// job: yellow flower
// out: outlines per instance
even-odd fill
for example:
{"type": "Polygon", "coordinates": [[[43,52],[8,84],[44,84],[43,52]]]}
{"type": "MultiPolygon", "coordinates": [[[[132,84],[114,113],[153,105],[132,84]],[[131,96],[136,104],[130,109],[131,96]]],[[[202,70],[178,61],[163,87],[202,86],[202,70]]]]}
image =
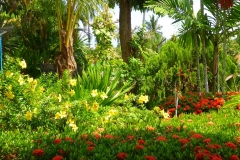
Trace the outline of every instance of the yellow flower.
{"type": "Polygon", "coordinates": [[[138,100],[138,102],[141,104],[146,103],[150,100],[148,100],[148,96],[145,96],[141,95],[138,100]]]}
{"type": "Polygon", "coordinates": [[[67,121],[67,123],[68,123],[70,127],[77,126],[75,124],[75,120],[71,118],[70,117],[67,121]]]}
{"type": "Polygon", "coordinates": [[[92,90],[92,94],[91,92],[92,97],[96,97],[98,95],[98,91],[96,90],[92,90]]]}
{"type": "Polygon", "coordinates": [[[15,97],[13,93],[10,91],[9,92],[5,92],[5,94],[9,99],[13,99],[15,97]]]}
{"type": "Polygon", "coordinates": [[[59,112],[58,111],[55,115],[55,119],[60,119],[61,116],[59,112]]]}
{"type": "Polygon", "coordinates": [[[37,114],[37,108],[34,108],[33,113],[36,114],[37,114]]]}
{"type": "Polygon", "coordinates": [[[69,93],[71,96],[75,95],[75,91],[71,89],[69,93]]]}
{"type": "Polygon", "coordinates": [[[97,111],[99,107],[99,104],[96,102],[94,102],[92,108],[93,111],[97,111]]]}
{"type": "Polygon", "coordinates": [[[100,96],[103,100],[107,98],[108,98],[108,97],[105,92],[102,92],[100,96]]]}
{"type": "Polygon", "coordinates": [[[27,67],[27,65],[24,59],[23,61],[19,62],[19,64],[21,67],[23,69],[27,67]]]}
{"type": "Polygon", "coordinates": [[[163,114],[163,118],[169,118],[170,117],[169,114],[170,113],[164,112],[163,114]]]}
{"type": "Polygon", "coordinates": [[[66,111],[59,111],[61,112],[57,112],[55,115],[55,119],[61,119],[67,116],[67,115],[66,111]]]}
{"type": "Polygon", "coordinates": [[[77,80],[75,79],[71,79],[69,83],[70,83],[71,86],[76,86],[76,84],[77,80]]]}
{"type": "Polygon", "coordinates": [[[26,115],[25,113],[25,118],[29,121],[33,120],[32,119],[32,115],[34,115],[29,111],[27,111],[26,115]]]}
{"type": "Polygon", "coordinates": [[[7,78],[12,76],[13,74],[11,71],[7,70],[5,74],[7,78]]]}
{"type": "Polygon", "coordinates": [[[32,82],[35,87],[37,84],[37,80],[35,79],[34,78],[33,82],[32,82]]]}
{"type": "Polygon", "coordinates": [[[24,84],[24,79],[20,76],[18,80],[19,84],[22,85],[24,84]]]}
{"type": "Polygon", "coordinates": [[[28,84],[29,83],[33,82],[33,78],[28,78],[27,82],[28,80],[28,84]]]}
{"type": "Polygon", "coordinates": [[[117,110],[110,110],[109,113],[110,116],[115,116],[117,114],[117,110]]]}
{"type": "Polygon", "coordinates": [[[127,94],[124,95],[124,99],[126,102],[129,98],[129,95],[127,94]]]}
{"type": "Polygon", "coordinates": [[[109,121],[110,117],[111,116],[106,116],[105,118],[104,116],[103,123],[107,123],[109,121]]]}
{"type": "Polygon", "coordinates": [[[79,129],[78,128],[76,124],[74,124],[71,126],[72,128],[75,132],[79,129]]]}
{"type": "Polygon", "coordinates": [[[43,93],[44,89],[45,91],[44,87],[41,86],[39,89],[39,92],[43,93]]]}
{"type": "Polygon", "coordinates": [[[6,87],[6,88],[11,91],[12,89],[12,85],[11,84],[6,87]]]}
{"type": "Polygon", "coordinates": [[[62,101],[62,97],[60,93],[57,98],[59,103],[60,102],[62,101]]]}

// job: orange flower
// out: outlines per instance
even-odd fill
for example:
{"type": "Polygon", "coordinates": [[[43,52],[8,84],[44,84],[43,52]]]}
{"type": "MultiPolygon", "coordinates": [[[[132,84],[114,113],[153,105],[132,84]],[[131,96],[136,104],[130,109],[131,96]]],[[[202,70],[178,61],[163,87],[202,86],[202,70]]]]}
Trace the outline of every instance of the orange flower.
{"type": "Polygon", "coordinates": [[[42,149],[35,149],[32,153],[32,155],[39,157],[43,155],[44,155],[44,150],[42,149]]]}
{"type": "Polygon", "coordinates": [[[154,131],[156,129],[154,127],[150,126],[146,126],[147,130],[150,131],[154,131]]]}

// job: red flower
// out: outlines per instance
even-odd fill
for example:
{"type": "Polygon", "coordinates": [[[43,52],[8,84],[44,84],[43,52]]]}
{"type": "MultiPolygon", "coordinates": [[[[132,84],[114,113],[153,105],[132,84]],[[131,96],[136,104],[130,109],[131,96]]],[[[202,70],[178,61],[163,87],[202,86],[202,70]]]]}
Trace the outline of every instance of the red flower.
{"type": "Polygon", "coordinates": [[[202,141],[207,144],[211,142],[211,139],[209,138],[205,139],[202,141]]]}
{"type": "Polygon", "coordinates": [[[209,155],[208,160],[222,160],[222,157],[221,156],[217,154],[212,154],[214,155],[209,155]]]}
{"type": "Polygon", "coordinates": [[[35,149],[32,153],[33,155],[38,157],[44,155],[44,150],[42,149],[35,149]]]}
{"type": "Polygon", "coordinates": [[[139,150],[141,150],[145,147],[142,145],[136,145],[135,148],[139,150]]]}
{"type": "Polygon", "coordinates": [[[233,155],[228,159],[231,160],[239,160],[239,159],[238,155],[233,155]]]}
{"type": "Polygon", "coordinates": [[[55,141],[54,139],[54,144],[58,144],[62,142],[62,139],[56,139],[55,141]]]}
{"type": "Polygon", "coordinates": [[[96,145],[92,142],[88,141],[85,143],[87,143],[89,147],[94,147],[96,145]]]}
{"type": "Polygon", "coordinates": [[[211,149],[217,149],[222,148],[222,146],[218,144],[208,144],[207,143],[206,148],[211,149]]]}
{"type": "Polygon", "coordinates": [[[95,133],[94,135],[96,140],[99,140],[101,138],[101,134],[95,133]]]}
{"type": "Polygon", "coordinates": [[[54,159],[51,160],[63,160],[63,157],[58,155],[52,158],[54,159]]]}
{"type": "Polygon", "coordinates": [[[94,146],[91,146],[86,149],[89,151],[90,151],[94,150],[94,146]]]}
{"type": "Polygon", "coordinates": [[[138,144],[140,145],[144,145],[145,143],[145,141],[141,139],[142,140],[138,140],[138,144]]]}
{"type": "Polygon", "coordinates": [[[161,136],[159,136],[158,138],[157,136],[157,141],[163,141],[167,142],[167,139],[165,137],[161,136]]]}
{"type": "Polygon", "coordinates": [[[109,134],[108,134],[104,136],[104,138],[111,139],[113,139],[115,137],[109,134]]]}
{"type": "Polygon", "coordinates": [[[237,147],[234,143],[230,142],[227,142],[226,144],[225,142],[225,146],[229,147],[227,148],[237,149],[237,147]]]}
{"type": "Polygon", "coordinates": [[[192,138],[199,139],[201,139],[205,137],[200,134],[194,134],[193,133],[192,138]]]}
{"type": "Polygon", "coordinates": [[[179,141],[181,144],[183,146],[191,140],[188,138],[181,138],[183,139],[179,139],[179,141]]]}
{"type": "Polygon", "coordinates": [[[67,137],[65,139],[66,141],[73,142],[73,140],[71,138],[67,137]]]}
{"type": "Polygon", "coordinates": [[[127,135],[127,139],[131,140],[134,139],[134,136],[130,135],[128,137],[127,135]]]}
{"type": "Polygon", "coordinates": [[[148,160],[156,160],[154,156],[145,156],[145,159],[148,160]]]}
{"type": "Polygon", "coordinates": [[[173,133],[172,138],[177,139],[179,139],[181,137],[175,134],[174,135],[173,133]]]}
{"type": "Polygon", "coordinates": [[[196,146],[194,150],[195,153],[197,153],[201,152],[202,149],[201,146],[196,146]]]}
{"type": "Polygon", "coordinates": [[[123,160],[128,157],[128,154],[127,154],[123,152],[119,152],[121,153],[117,154],[117,158],[120,160],[123,160]]]}

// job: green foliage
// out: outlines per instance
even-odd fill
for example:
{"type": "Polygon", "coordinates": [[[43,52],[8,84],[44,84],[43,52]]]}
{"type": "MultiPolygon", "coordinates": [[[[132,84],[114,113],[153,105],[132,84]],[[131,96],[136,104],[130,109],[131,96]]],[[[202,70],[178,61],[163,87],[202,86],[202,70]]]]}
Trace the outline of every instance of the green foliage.
{"type": "Polygon", "coordinates": [[[76,99],[81,99],[85,98],[85,93],[89,93],[93,90],[97,90],[97,91],[106,93],[106,94],[108,98],[104,99],[100,104],[105,105],[109,105],[122,96],[132,88],[131,82],[129,81],[123,84],[121,84],[121,71],[113,71],[111,66],[110,66],[106,64],[102,66],[98,63],[95,65],[90,65],[86,71],[83,71],[82,76],[78,76],[77,80],[77,84],[75,90],[76,99]]]}

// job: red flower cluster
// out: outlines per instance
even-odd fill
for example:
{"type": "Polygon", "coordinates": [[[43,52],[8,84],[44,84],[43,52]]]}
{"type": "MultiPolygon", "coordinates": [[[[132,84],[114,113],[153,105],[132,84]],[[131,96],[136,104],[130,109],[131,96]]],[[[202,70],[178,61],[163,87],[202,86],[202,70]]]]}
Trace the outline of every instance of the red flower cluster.
{"type": "Polygon", "coordinates": [[[56,139],[55,141],[54,139],[54,144],[60,144],[62,141],[62,139],[56,139]]]}
{"type": "Polygon", "coordinates": [[[109,134],[108,134],[103,137],[109,139],[114,139],[114,136],[113,136],[109,134]]]}
{"type": "Polygon", "coordinates": [[[237,149],[237,147],[234,143],[230,142],[227,142],[226,144],[225,142],[225,146],[229,147],[227,148],[237,149]]]}
{"type": "Polygon", "coordinates": [[[144,146],[142,145],[137,145],[134,147],[138,150],[140,150],[144,149],[144,146]]]}
{"type": "Polygon", "coordinates": [[[205,137],[200,134],[194,134],[193,133],[192,138],[197,139],[201,139],[205,137]]]}
{"type": "Polygon", "coordinates": [[[162,136],[158,136],[156,140],[157,141],[163,141],[167,142],[167,139],[166,138],[162,136]]]}
{"type": "Polygon", "coordinates": [[[232,7],[233,5],[233,0],[220,0],[219,2],[221,6],[222,9],[228,9],[232,7]]]}
{"type": "Polygon", "coordinates": [[[128,157],[128,154],[127,154],[123,152],[119,152],[121,153],[117,154],[117,158],[120,160],[123,160],[128,157]]]}
{"type": "Polygon", "coordinates": [[[63,157],[58,155],[52,158],[54,159],[51,160],[63,160],[63,157]]]}
{"type": "Polygon", "coordinates": [[[35,149],[34,151],[33,149],[32,155],[39,157],[40,156],[44,155],[44,150],[42,149],[35,149]]]}
{"type": "Polygon", "coordinates": [[[145,141],[141,139],[137,141],[139,145],[144,145],[145,143],[145,141]]]}
{"type": "Polygon", "coordinates": [[[145,159],[148,160],[155,160],[157,159],[153,156],[145,156],[145,159]]]}
{"type": "Polygon", "coordinates": [[[239,160],[239,156],[237,155],[233,155],[228,159],[231,160],[239,160]]]}

